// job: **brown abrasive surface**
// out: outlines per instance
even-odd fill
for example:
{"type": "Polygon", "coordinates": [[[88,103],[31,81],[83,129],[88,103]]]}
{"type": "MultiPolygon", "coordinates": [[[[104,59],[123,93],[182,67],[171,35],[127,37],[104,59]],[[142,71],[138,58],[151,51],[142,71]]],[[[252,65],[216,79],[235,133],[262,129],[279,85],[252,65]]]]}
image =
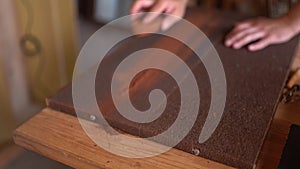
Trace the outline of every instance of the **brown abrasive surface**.
{"type": "MultiPolygon", "coordinates": [[[[168,97],[167,106],[160,118],[148,124],[139,124],[128,120],[118,113],[112,100],[110,90],[111,80],[113,72],[121,61],[132,52],[151,47],[164,49],[174,53],[183,60],[191,69],[196,78],[199,87],[199,91],[201,99],[199,114],[196,122],[193,128],[183,141],[178,144],[175,148],[191,153],[195,148],[200,150],[200,156],[238,168],[247,169],[252,169],[255,164],[278,103],[281,91],[286,80],[290,65],[296,50],[298,39],[296,38],[287,43],[279,45],[274,45],[258,52],[250,52],[245,49],[235,50],[223,46],[224,36],[232,27],[239,18],[234,14],[213,11],[197,10],[190,10],[186,18],[201,29],[209,38],[213,43],[219,55],[224,67],[227,83],[227,99],[223,116],[221,122],[209,140],[203,144],[198,144],[198,139],[202,128],[206,119],[210,105],[211,97],[211,88],[208,74],[203,64],[190,49],[178,41],[167,37],[156,35],[129,38],[122,43],[102,62],[96,78],[96,95],[100,109],[105,117],[112,126],[125,132],[142,137],[148,137],[156,135],[169,128],[176,118],[180,107],[180,91],[175,81],[167,74],[161,71],[152,69],[141,72],[135,77],[131,84],[129,91],[132,104],[139,110],[147,110],[150,106],[148,100],[149,93],[154,89],[158,88],[163,90],[168,97]]],[[[68,113],[75,115],[72,99],[71,85],[64,88],[53,96],[47,99],[48,106],[56,110],[68,113]]],[[[193,33],[181,31],[192,37],[193,33]]],[[[88,118],[92,112],[86,112],[88,118]]],[[[201,45],[201,40],[195,41],[201,45]]],[[[168,62],[166,59],[161,62],[168,62]]]]}

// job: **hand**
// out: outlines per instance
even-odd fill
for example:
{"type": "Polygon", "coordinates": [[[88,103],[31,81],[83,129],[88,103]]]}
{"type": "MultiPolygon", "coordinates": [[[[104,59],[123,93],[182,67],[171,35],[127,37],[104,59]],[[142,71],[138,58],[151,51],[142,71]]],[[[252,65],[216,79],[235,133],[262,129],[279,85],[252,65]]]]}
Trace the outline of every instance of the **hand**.
{"type": "Polygon", "coordinates": [[[162,30],[166,30],[168,29],[176,23],[179,19],[183,17],[185,13],[188,0],[135,0],[135,2],[134,2],[131,10],[131,14],[135,14],[141,12],[153,12],[153,13],[146,15],[144,19],[143,18],[143,23],[147,24],[150,23],[162,13],[164,13],[176,16],[179,18],[173,17],[167,17],[163,20],[161,24],[161,28],[162,30]]]}
{"type": "Polygon", "coordinates": [[[283,43],[288,41],[298,33],[291,27],[290,20],[286,17],[282,17],[274,19],[264,18],[260,18],[248,20],[237,24],[233,30],[227,35],[225,43],[226,47],[231,47],[235,49],[239,49],[246,45],[251,44],[247,47],[251,51],[255,51],[260,50],[272,44],[276,44],[283,43]]]}

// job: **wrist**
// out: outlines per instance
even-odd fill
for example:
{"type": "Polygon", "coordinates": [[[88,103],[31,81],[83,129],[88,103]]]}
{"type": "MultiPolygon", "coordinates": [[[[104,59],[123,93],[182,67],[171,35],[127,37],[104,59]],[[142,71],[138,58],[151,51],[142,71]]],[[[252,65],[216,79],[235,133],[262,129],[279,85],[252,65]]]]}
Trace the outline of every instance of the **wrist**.
{"type": "Polygon", "coordinates": [[[292,29],[293,33],[296,35],[300,33],[300,18],[296,17],[289,13],[288,13],[282,17],[283,20],[287,25],[288,26],[292,29]]]}

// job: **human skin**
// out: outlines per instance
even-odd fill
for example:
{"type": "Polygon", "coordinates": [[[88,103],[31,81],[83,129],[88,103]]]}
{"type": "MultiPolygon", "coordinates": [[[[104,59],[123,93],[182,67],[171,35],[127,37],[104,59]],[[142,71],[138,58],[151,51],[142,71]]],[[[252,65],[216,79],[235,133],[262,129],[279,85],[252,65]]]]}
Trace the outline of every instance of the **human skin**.
{"type": "Polygon", "coordinates": [[[135,1],[132,6],[131,10],[131,14],[134,14],[142,12],[149,12],[151,13],[147,14],[143,20],[143,23],[147,24],[150,23],[158,17],[161,13],[164,13],[175,16],[177,17],[167,17],[163,20],[161,24],[161,28],[162,30],[166,30],[176,23],[179,19],[183,17],[186,11],[186,8],[188,0],[135,0],[135,1]]]}
{"type": "MultiPolygon", "coordinates": [[[[295,36],[300,33],[300,2],[298,2],[288,13],[278,18],[269,18],[261,17],[248,20],[241,22],[236,24],[232,31],[226,36],[225,45],[234,49],[239,49],[247,45],[248,50],[253,51],[261,50],[270,45],[283,43],[288,41],[295,36]]],[[[143,19],[143,23],[147,24],[151,22],[158,17],[160,13],[165,13],[177,16],[179,18],[172,17],[168,17],[163,20],[161,24],[161,29],[166,30],[168,29],[181,18],[183,17],[185,13],[188,0],[135,0],[131,10],[131,14],[134,14],[145,11],[154,13],[148,15],[143,19]]]]}
{"type": "Polygon", "coordinates": [[[233,30],[226,36],[225,44],[227,47],[231,47],[235,49],[239,49],[247,45],[248,50],[253,51],[257,51],[263,49],[268,46],[274,44],[278,44],[283,43],[288,41],[298,34],[300,33],[300,1],[286,14],[278,18],[273,18],[275,19],[261,17],[252,19],[237,23],[233,30]]]}

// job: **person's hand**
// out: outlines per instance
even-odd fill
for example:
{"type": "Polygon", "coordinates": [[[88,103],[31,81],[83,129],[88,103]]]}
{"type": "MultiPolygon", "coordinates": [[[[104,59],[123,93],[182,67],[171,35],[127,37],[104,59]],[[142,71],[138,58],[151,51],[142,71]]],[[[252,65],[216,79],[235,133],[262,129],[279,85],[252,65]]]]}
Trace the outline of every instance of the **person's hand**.
{"type": "Polygon", "coordinates": [[[185,13],[188,0],[135,0],[135,1],[132,6],[131,10],[131,14],[134,14],[142,12],[153,12],[149,14],[148,14],[144,17],[143,22],[144,24],[148,24],[150,23],[162,13],[164,13],[176,16],[177,17],[167,17],[163,20],[161,24],[161,28],[162,30],[166,30],[176,23],[179,19],[183,17],[185,13]]]}
{"type": "Polygon", "coordinates": [[[248,49],[251,51],[255,51],[260,50],[272,44],[276,44],[283,43],[288,41],[297,34],[297,31],[293,29],[288,18],[286,17],[283,17],[274,19],[264,18],[260,18],[248,20],[237,24],[233,30],[226,36],[225,44],[227,47],[231,47],[235,49],[239,49],[248,44],[248,49]]]}

